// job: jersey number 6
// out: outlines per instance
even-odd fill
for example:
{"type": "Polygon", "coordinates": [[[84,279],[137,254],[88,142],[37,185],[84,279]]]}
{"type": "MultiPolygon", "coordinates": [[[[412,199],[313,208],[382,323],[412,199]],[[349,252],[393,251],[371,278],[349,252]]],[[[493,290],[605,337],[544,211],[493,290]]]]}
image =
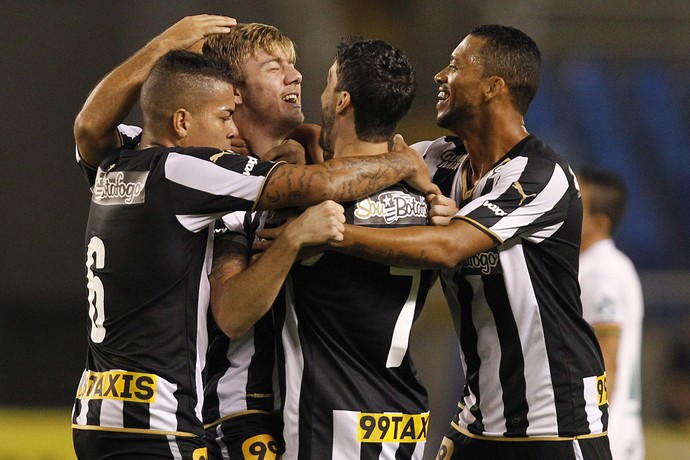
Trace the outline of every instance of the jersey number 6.
{"type": "Polygon", "coordinates": [[[90,336],[93,343],[100,343],[104,340],[106,332],[104,325],[105,316],[104,305],[104,292],[103,285],[100,279],[94,275],[92,268],[100,269],[104,268],[105,262],[105,247],[103,241],[94,235],[89,242],[87,249],[87,256],[86,260],[87,276],[88,301],[89,305],[89,317],[91,321],[91,327],[90,336]]]}

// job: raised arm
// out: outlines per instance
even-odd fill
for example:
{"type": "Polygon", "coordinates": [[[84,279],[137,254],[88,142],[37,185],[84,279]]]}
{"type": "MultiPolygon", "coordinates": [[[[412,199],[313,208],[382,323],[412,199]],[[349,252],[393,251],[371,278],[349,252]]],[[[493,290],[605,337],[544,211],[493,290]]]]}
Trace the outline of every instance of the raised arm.
{"type": "Polygon", "coordinates": [[[285,227],[284,231],[256,262],[247,268],[246,251],[225,250],[217,247],[219,254],[215,256],[210,280],[211,286],[211,308],[217,324],[222,331],[231,338],[239,337],[250,328],[269,310],[301,248],[307,246],[324,244],[342,239],[342,233],[345,220],[343,207],[334,202],[328,201],[308,209],[285,227]]]}
{"type": "Polygon", "coordinates": [[[334,159],[320,164],[303,166],[295,165],[280,165],[266,182],[264,190],[257,203],[257,209],[273,209],[277,208],[306,206],[326,200],[345,202],[362,197],[404,180],[411,186],[423,192],[440,194],[438,187],[431,182],[426,164],[419,154],[405,145],[402,136],[397,135],[393,151],[385,154],[334,159]]]}
{"type": "Polygon", "coordinates": [[[402,267],[427,269],[452,268],[471,256],[487,250],[496,245],[496,241],[477,227],[460,219],[453,219],[448,226],[416,226],[401,228],[374,228],[351,225],[345,225],[344,240],[331,243],[331,248],[339,252],[385,264],[402,267]]]}
{"type": "Polygon", "coordinates": [[[236,23],[235,19],[223,16],[205,15],[185,17],[152,40],[136,53],[105,76],[91,92],[74,122],[74,135],[76,144],[83,161],[91,166],[98,166],[107,154],[120,146],[120,140],[117,130],[118,124],[122,123],[137,102],[141,87],[157,58],[174,49],[187,49],[210,34],[217,33],[227,33],[236,23]]]}

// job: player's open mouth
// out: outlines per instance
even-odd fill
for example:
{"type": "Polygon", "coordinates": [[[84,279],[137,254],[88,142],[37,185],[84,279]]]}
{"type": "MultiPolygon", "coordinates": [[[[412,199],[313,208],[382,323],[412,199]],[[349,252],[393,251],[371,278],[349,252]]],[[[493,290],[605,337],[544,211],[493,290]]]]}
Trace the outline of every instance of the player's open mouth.
{"type": "Polygon", "coordinates": [[[283,96],[282,99],[284,101],[293,104],[299,104],[299,98],[298,94],[293,93],[283,96]]]}
{"type": "Polygon", "coordinates": [[[446,90],[440,89],[438,94],[437,95],[438,103],[437,101],[436,107],[438,108],[444,104],[449,98],[450,97],[450,93],[446,90]]]}

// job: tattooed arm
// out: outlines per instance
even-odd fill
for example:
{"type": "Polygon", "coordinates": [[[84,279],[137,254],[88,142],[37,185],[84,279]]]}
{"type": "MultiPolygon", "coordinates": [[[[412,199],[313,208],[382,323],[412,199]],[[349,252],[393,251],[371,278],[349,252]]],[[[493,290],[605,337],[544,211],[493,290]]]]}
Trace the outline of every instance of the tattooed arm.
{"type": "Polygon", "coordinates": [[[439,188],[431,182],[427,168],[421,156],[412,149],[406,146],[401,136],[396,135],[396,141],[392,152],[378,155],[334,159],[317,165],[280,165],[267,180],[264,190],[255,207],[260,210],[311,205],[328,199],[340,202],[346,202],[367,195],[403,180],[413,187],[424,192],[441,194],[439,188]]]}
{"type": "Polygon", "coordinates": [[[462,219],[453,219],[448,226],[416,226],[401,228],[374,228],[351,225],[345,225],[344,239],[340,242],[331,243],[330,247],[339,252],[385,264],[403,267],[428,269],[453,268],[464,260],[496,245],[496,241],[480,229],[462,219]]]}

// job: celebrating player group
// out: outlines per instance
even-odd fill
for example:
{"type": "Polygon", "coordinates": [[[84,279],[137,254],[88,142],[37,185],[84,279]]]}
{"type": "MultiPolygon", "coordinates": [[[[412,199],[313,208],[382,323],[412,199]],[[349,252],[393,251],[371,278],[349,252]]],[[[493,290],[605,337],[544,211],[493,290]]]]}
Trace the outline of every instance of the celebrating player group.
{"type": "Polygon", "coordinates": [[[535,42],[519,29],[502,25],[479,25],[468,32],[434,77],[438,90],[436,121],[449,135],[409,146],[395,131],[413,103],[418,82],[409,59],[400,49],[380,39],[350,36],[333,45],[334,56],[321,97],[322,123],[305,124],[294,42],[274,26],[200,14],[183,18],[106,75],[91,92],[74,122],[76,158],[92,190],[85,242],[88,349],[72,415],[74,449],[79,459],[422,460],[425,449],[435,451],[439,460],[520,459],[609,460],[607,377],[597,337],[583,316],[577,275],[583,210],[577,179],[565,160],[525,128],[524,117],[538,88],[541,55],[535,42]],[[430,416],[427,393],[410,357],[410,332],[437,277],[441,282],[459,340],[462,374],[444,377],[466,383],[442,445],[426,445],[430,416]],[[142,106],[143,127],[122,124],[137,102],[142,106]]]}

